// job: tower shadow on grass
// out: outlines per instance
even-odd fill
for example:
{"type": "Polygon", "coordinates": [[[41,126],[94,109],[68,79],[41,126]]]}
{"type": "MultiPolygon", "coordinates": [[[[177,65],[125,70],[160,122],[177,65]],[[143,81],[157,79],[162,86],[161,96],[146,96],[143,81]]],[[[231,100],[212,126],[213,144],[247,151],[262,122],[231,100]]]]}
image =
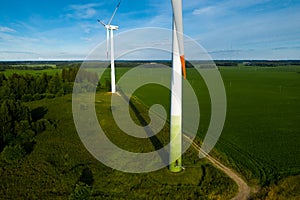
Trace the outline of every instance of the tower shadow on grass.
{"type": "Polygon", "coordinates": [[[141,113],[137,107],[126,95],[119,87],[118,90],[118,91],[121,96],[122,97],[128,102],[130,107],[139,121],[142,127],[143,126],[145,131],[148,136],[148,140],[149,138],[151,142],[154,147],[155,150],[159,155],[164,164],[169,164],[169,153],[168,151],[164,149],[164,145],[163,144],[157,137],[153,131],[148,125],[148,123],[145,118],[141,115],[141,113]]]}

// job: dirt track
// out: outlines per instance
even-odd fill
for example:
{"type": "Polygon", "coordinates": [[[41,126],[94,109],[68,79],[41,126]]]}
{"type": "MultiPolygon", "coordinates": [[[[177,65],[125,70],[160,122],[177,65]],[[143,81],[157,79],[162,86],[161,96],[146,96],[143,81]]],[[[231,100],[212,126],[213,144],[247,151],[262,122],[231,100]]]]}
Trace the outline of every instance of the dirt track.
{"type": "Polygon", "coordinates": [[[222,171],[226,174],[233,180],[235,181],[238,186],[238,191],[237,195],[232,199],[234,200],[246,200],[249,198],[250,194],[250,188],[245,181],[241,178],[239,176],[237,173],[225,166],[217,160],[213,158],[213,157],[206,153],[201,151],[201,148],[187,136],[183,134],[184,138],[192,142],[192,146],[200,153],[204,155],[206,155],[206,159],[207,159],[216,167],[222,171]]]}

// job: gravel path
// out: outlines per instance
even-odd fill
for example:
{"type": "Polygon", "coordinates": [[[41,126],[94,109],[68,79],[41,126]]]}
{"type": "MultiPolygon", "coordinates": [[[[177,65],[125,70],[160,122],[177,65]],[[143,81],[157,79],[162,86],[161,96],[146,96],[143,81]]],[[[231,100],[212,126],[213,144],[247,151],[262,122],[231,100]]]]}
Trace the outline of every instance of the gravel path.
{"type": "Polygon", "coordinates": [[[222,171],[226,174],[233,180],[235,181],[238,186],[238,191],[237,195],[232,199],[235,200],[246,200],[249,198],[250,194],[250,188],[247,184],[243,179],[239,177],[239,175],[235,172],[218,161],[208,154],[202,151],[200,147],[187,136],[185,135],[183,135],[185,139],[186,139],[192,142],[192,146],[200,153],[204,155],[206,155],[206,159],[207,159],[216,167],[222,171]]]}

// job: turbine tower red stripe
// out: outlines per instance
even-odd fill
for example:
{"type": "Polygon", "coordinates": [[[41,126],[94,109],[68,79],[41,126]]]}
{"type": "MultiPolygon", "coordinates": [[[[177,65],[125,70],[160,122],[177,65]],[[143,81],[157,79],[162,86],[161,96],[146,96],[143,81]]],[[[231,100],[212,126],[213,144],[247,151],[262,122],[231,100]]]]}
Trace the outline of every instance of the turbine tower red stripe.
{"type": "Polygon", "coordinates": [[[182,74],[184,78],[185,80],[186,78],[186,68],[185,57],[186,56],[182,55],[180,57],[182,68],[182,74]]]}

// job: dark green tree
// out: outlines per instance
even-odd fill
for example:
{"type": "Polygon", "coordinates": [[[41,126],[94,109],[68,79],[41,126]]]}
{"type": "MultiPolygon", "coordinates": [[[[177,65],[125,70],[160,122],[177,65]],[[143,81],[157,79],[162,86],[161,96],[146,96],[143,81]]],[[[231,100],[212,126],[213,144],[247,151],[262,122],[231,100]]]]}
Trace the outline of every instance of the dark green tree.
{"type": "Polygon", "coordinates": [[[46,91],[48,84],[48,80],[47,76],[44,75],[36,77],[35,82],[35,93],[41,94],[46,93],[46,91]]]}
{"type": "Polygon", "coordinates": [[[2,83],[2,86],[0,86],[0,102],[1,102],[6,99],[8,99],[11,95],[11,90],[9,86],[9,84],[5,79],[2,83]]]}
{"type": "Polygon", "coordinates": [[[29,108],[21,103],[20,101],[15,101],[10,99],[2,102],[0,109],[0,126],[1,126],[0,130],[2,141],[3,144],[7,144],[13,141],[17,136],[17,130],[18,132],[17,126],[18,122],[19,122],[23,121],[21,120],[28,121],[28,123],[31,123],[31,114],[29,108]]]}
{"type": "Polygon", "coordinates": [[[2,82],[7,80],[4,74],[5,73],[0,73],[0,88],[3,84],[4,83],[2,82]]]}
{"type": "Polygon", "coordinates": [[[52,94],[57,94],[62,88],[62,84],[61,79],[58,74],[57,74],[53,76],[49,82],[47,91],[52,94]]]}

